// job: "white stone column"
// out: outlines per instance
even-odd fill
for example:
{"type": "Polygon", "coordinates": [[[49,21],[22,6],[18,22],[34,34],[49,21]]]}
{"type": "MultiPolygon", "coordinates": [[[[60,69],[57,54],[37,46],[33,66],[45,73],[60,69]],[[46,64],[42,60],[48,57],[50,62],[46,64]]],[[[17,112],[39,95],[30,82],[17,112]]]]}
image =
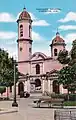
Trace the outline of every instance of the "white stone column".
{"type": "Polygon", "coordinates": [[[48,91],[50,94],[51,90],[51,82],[52,81],[48,80],[48,91]]]}
{"type": "Polygon", "coordinates": [[[27,91],[27,81],[25,81],[24,86],[24,91],[27,91]]]}
{"type": "Polygon", "coordinates": [[[43,78],[42,83],[42,92],[44,95],[45,87],[45,80],[43,78]]]}
{"type": "Polygon", "coordinates": [[[30,94],[30,86],[31,88],[30,83],[30,79],[28,77],[27,84],[27,90],[30,94]]]}

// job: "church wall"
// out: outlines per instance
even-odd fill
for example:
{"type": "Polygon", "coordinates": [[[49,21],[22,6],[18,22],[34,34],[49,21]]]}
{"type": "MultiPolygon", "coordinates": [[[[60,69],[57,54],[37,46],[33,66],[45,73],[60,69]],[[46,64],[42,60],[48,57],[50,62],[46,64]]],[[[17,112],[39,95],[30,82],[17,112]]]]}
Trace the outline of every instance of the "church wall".
{"type": "Polygon", "coordinates": [[[29,48],[31,48],[31,44],[29,44],[29,41],[20,41],[18,47],[19,51],[18,49],[18,60],[20,61],[24,61],[29,59],[29,48]],[[22,50],[20,52],[20,48],[22,48],[22,50]]]}
{"type": "Polygon", "coordinates": [[[51,59],[53,60],[46,60],[44,64],[44,73],[48,72],[54,69],[58,70],[62,68],[62,66],[57,60],[51,59]]]}
{"type": "Polygon", "coordinates": [[[40,66],[40,74],[43,74],[43,62],[34,62],[36,63],[32,62],[31,65],[31,74],[34,74],[35,76],[36,72],[36,64],[39,64],[40,66]]]}
{"type": "Polygon", "coordinates": [[[53,59],[51,60],[40,61],[38,62],[39,61],[31,62],[31,64],[29,66],[29,72],[30,74],[34,74],[35,76],[36,72],[36,64],[39,64],[40,66],[40,74],[45,74],[43,73],[49,72],[54,69],[58,70],[62,68],[64,66],[62,65],[56,60],[53,59]]]}
{"type": "Polygon", "coordinates": [[[18,66],[19,73],[20,71],[21,73],[26,74],[30,72],[29,70],[29,66],[30,67],[28,63],[19,63],[18,66]]]}

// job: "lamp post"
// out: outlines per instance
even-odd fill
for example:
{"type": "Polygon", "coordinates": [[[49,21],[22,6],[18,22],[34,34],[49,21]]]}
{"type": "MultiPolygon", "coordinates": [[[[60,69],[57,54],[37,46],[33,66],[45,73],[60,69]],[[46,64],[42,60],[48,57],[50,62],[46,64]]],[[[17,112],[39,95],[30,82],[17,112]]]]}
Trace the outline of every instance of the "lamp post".
{"type": "Polygon", "coordinates": [[[18,105],[16,101],[16,62],[14,60],[14,100],[12,104],[12,107],[18,107],[18,105]]]}

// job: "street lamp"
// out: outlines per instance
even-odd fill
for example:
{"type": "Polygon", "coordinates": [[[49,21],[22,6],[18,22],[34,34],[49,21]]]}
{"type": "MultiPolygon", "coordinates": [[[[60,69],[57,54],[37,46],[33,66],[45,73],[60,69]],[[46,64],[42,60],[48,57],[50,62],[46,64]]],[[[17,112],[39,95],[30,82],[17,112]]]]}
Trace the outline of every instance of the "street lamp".
{"type": "Polygon", "coordinates": [[[16,63],[14,59],[14,100],[12,104],[12,107],[18,107],[18,105],[16,101],[16,63]]]}

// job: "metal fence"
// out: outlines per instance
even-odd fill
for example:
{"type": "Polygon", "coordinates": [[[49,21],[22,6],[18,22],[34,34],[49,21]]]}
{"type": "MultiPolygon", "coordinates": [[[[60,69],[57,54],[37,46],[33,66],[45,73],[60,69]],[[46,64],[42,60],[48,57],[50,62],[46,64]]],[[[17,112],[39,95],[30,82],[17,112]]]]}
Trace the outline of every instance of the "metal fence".
{"type": "Polygon", "coordinates": [[[54,113],[54,120],[76,120],[76,110],[55,110],[54,113]]]}

